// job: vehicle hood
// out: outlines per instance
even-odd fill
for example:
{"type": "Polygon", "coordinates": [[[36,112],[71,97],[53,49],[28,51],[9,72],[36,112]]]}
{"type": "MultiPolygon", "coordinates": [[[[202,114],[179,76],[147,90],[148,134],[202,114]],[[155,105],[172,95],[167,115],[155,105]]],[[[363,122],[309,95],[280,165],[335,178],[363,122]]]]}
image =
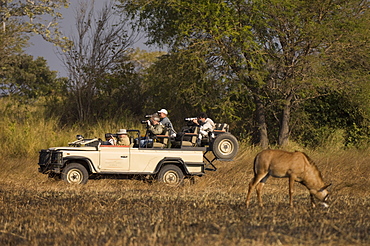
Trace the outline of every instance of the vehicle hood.
{"type": "Polygon", "coordinates": [[[58,150],[75,151],[95,151],[98,149],[95,147],[87,147],[83,146],[85,147],[52,147],[48,149],[50,150],[54,150],[54,151],[58,150]]]}

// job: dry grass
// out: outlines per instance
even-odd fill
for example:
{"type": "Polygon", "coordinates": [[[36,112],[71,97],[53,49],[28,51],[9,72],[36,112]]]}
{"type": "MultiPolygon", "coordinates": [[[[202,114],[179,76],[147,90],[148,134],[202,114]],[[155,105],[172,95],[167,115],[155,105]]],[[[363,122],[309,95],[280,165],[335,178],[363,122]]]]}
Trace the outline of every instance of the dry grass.
{"type": "Polygon", "coordinates": [[[265,209],[261,209],[257,206],[256,195],[252,196],[250,210],[245,210],[246,187],[252,176],[252,162],[257,150],[245,148],[234,162],[217,163],[218,172],[207,172],[206,176],[197,179],[195,185],[186,184],[184,187],[172,188],[130,180],[90,180],[85,186],[73,186],[47,179],[47,176],[37,173],[37,159],[16,159],[1,160],[0,187],[0,245],[7,245],[241,245],[370,245],[370,183],[368,179],[370,158],[369,152],[344,151],[326,154],[315,152],[308,153],[316,162],[323,175],[325,181],[333,183],[332,190],[333,195],[332,206],[328,209],[310,209],[308,192],[297,183],[294,199],[295,209],[289,209],[287,179],[270,179],[265,187],[264,197],[265,209]]]}

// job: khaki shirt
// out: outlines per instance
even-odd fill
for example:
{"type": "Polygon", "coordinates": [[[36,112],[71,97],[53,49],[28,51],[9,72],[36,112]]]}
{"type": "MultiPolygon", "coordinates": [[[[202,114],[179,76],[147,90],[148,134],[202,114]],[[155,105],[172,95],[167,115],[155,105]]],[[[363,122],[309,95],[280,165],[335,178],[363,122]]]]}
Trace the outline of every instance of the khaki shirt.
{"type": "Polygon", "coordinates": [[[149,130],[151,134],[155,135],[159,135],[163,134],[164,130],[164,126],[160,123],[161,124],[151,125],[150,125],[148,130],[149,130]]]}
{"type": "Polygon", "coordinates": [[[118,137],[117,144],[118,145],[130,146],[130,140],[127,135],[123,135],[123,137],[118,137]]]}

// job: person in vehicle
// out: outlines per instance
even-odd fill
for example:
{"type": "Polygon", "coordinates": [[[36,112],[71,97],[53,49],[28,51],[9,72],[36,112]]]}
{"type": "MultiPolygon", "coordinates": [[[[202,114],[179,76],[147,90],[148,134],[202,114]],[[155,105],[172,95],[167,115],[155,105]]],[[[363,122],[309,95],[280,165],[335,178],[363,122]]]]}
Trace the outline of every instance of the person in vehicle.
{"type": "Polygon", "coordinates": [[[105,134],[106,142],[105,141],[104,145],[116,145],[117,143],[117,142],[112,133],[107,133],[105,134]]]}
{"type": "Polygon", "coordinates": [[[162,109],[158,111],[158,114],[160,118],[160,123],[164,126],[169,130],[171,138],[176,136],[176,131],[175,131],[171,122],[167,116],[168,115],[168,111],[166,109],[162,109]]]}
{"type": "Polygon", "coordinates": [[[146,138],[141,140],[140,142],[140,146],[143,147],[147,146],[152,146],[153,141],[153,137],[154,139],[156,135],[160,135],[165,133],[166,128],[165,127],[160,121],[159,115],[157,114],[153,114],[151,118],[148,120],[147,121],[147,136],[146,138]]]}
{"type": "Polygon", "coordinates": [[[205,113],[203,112],[198,115],[197,119],[194,119],[193,122],[194,124],[200,126],[199,139],[200,142],[203,138],[208,137],[209,132],[211,132],[215,129],[215,125],[214,121],[210,118],[207,117],[209,116],[205,113]]]}
{"type": "Polygon", "coordinates": [[[120,129],[117,133],[117,145],[130,146],[130,140],[127,134],[127,130],[125,129],[120,129]]]}
{"type": "Polygon", "coordinates": [[[151,136],[159,135],[163,134],[165,130],[165,126],[160,122],[160,119],[158,114],[154,114],[151,118],[151,119],[147,121],[148,126],[148,130],[151,136]]]}

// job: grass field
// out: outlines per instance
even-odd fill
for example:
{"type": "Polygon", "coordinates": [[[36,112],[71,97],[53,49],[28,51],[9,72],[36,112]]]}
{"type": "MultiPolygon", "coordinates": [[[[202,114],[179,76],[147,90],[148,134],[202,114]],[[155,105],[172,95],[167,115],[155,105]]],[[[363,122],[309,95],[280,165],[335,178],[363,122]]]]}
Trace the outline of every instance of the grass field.
{"type": "Polygon", "coordinates": [[[264,190],[265,209],[258,208],[256,194],[252,195],[250,209],[245,209],[245,202],[247,186],[252,176],[252,163],[257,150],[244,148],[234,162],[217,162],[218,171],[214,172],[207,172],[205,176],[197,178],[195,184],[186,184],[182,187],[172,188],[155,183],[151,184],[129,180],[91,180],[84,186],[73,186],[52,180],[37,172],[37,157],[21,159],[0,159],[0,245],[370,245],[370,151],[306,152],[314,160],[321,171],[325,182],[334,184],[330,187],[331,194],[331,208],[310,208],[308,191],[303,186],[295,184],[294,209],[289,208],[287,179],[269,179],[264,190]]]}

